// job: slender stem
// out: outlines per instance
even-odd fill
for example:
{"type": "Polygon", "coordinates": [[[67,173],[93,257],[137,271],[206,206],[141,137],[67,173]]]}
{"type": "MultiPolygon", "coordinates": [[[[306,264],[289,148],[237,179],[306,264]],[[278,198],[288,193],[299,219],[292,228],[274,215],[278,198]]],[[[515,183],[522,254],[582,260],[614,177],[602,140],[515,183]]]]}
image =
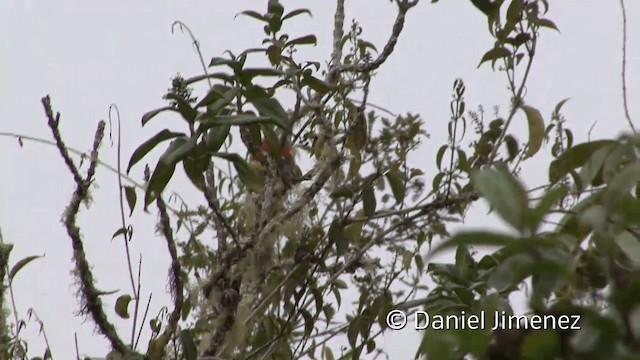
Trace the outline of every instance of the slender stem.
{"type": "Polygon", "coordinates": [[[622,84],[623,100],[623,104],[625,115],[630,127],[634,134],[637,133],[632,120],[629,112],[627,95],[626,82],[626,49],[627,31],[627,27],[626,10],[624,0],[620,0],[620,6],[622,14],[622,68],[621,72],[622,84]]]}
{"type": "MultiPolygon", "coordinates": [[[[119,202],[121,226],[125,230],[122,235],[125,251],[130,282],[132,287],[132,292],[135,298],[135,309],[138,310],[139,294],[139,290],[136,286],[132,267],[130,250],[129,245],[129,241],[130,239],[128,230],[126,232],[127,226],[124,211],[124,203],[123,194],[124,188],[122,182],[121,159],[121,147],[122,143],[121,134],[121,122],[119,110],[114,104],[109,109],[109,117],[111,120],[111,110],[114,109],[116,113],[117,127],[118,125],[117,134],[117,140],[116,151],[117,155],[118,187],[119,202]]],[[[136,331],[137,311],[134,311],[134,315],[131,333],[130,344],[133,345],[136,331]]]]}

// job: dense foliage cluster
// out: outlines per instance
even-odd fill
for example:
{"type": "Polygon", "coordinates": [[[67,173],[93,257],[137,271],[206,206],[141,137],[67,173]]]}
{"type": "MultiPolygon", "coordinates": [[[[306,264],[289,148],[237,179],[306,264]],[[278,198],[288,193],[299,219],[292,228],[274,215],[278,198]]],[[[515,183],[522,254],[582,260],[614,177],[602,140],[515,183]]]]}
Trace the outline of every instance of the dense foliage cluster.
{"type": "MultiPolygon", "coordinates": [[[[388,41],[380,49],[365,39],[357,22],[345,31],[344,0],[337,0],[332,51],[327,62],[300,58],[295,49],[316,44],[316,35],[295,35],[285,32],[288,19],[311,15],[307,9],[286,10],[278,1],[270,0],[265,12],[243,11],[265,29],[260,46],[203,61],[203,74],[188,78],[176,76],[165,98],[169,104],[142,115],[142,125],[163,119],[159,114],[170,111],[183,120],[181,127],[170,117],[166,128],[140,144],[130,157],[125,171],[120,170],[122,226],[113,235],[131,242],[133,231],[125,218],[124,201],[131,211],[158,209],[158,235],[164,239],[171,258],[170,280],[173,303],[149,322],[153,330],[147,347],[138,345],[145,301],[130,262],[131,294],[119,294],[114,314],[134,322],[129,341],[110,323],[111,309],[104,309],[94,279],[76,220],[80,204],[89,198],[105,124],[99,123],[86,175],[80,174],[58,129],[60,115],[54,113],[48,96],[43,103],[54,140],[77,185],[63,220],[72,244],[81,314],[91,320],[113,348],[109,359],[211,359],[376,358],[383,353],[376,340],[390,328],[386,318],[391,310],[426,310],[429,314],[455,317],[514,312],[509,296],[524,289],[531,315],[580,315],[580,329],[427,329],[415,357],[433,359],[633,359],[640,351],[640,225],[640,138],[636,134],[576,144],[561,112],[565,100],[559,102],[548,120],[523,96],[541,33],[558,29],[546,16],[549,4],[544,0],[470,0],[485,15],[495,46],[480,57],[480,65],[491,65],[508,83],[511,105],[506,114],[487,114],[482,106],[469,112],[462,79],[454,80],[447,140],[435,155],[437,174],[426,174],[407,159],[429,136],[422,119],[416,114],[395,115],[367,101],[371,80],[395,49],[407,15],[419,0],[394,0],[398,11],[388,41]],[[447,225],[462,218],[478,199],[484,199],[511,229],[510,233],[479,231],[450,234],[447,225]],[[517,177],[527,160],[545,150],[550,144],[549,184],[528,190],[517,177]],[[202,205],[186,204],[166,188],[180,167],[202,195],[202,205]],[[128,178],[161,145],[165,150],[153,166],[144,168],[144,184],[128,178]],[[528,121],[528,139],[519,138],[510,130],[519,117],[528,121]],[[454,263],[434,263],[431,257],[448,249],[455,252],[454,263]],[[264,67],[245,66],[250,56],[264,60],[264,67]],[[350,347],[338,349],[331,342],[342,335],[350,347]],[[207,92],[194,96],[194,84],[208,84],[207,92]],[[344,295],[356,293],[356,304],[343,303],[344,295]]],[[[0,358],[26,358],[26,346],[19,335],[20,324],[8,324],[3,316],[0,358]]],[[[24,259],[8,270],[10,245],[1,245],[0,250],[1,276],[9,280],[36,256],[24,259]]]]}

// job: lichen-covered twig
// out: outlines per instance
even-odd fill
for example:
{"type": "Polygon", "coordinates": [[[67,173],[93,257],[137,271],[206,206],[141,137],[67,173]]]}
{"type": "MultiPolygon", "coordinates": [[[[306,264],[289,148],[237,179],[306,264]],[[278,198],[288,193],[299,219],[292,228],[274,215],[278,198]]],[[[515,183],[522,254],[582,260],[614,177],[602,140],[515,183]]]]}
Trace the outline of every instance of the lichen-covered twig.
{"type": "Polygon", "coordinates": [[[9,358],[9,348],[11,337],[9,334],[9,330],[8,321],[9,313],[5,311],[5,304],[4,302],[7,288],[4,284],[5,278],[7,275],[9,256],[14,246],[10,244],[5,244],[1,241],[2,238],[0,233],[0,358],[9,358]]]}
{"type": "Polygon", "coordinates": [[[168,338],[176,331],[184,301],[184,286],[182,276],[182,271],[178,256],[177,249],[166,206],[161,196],[156,201],[159,212],[160,220],[160,230],[166,241],[171,260],[171,265],[169,277],[170,287],[174,304],[174,308],[171,314],[166,328],[163,334],[168,338]]]}
{"type": "Polygon", "coordinates": [[[104,311],[100,297],[100,293],[95,285],[95,281],[89,264],[87,260],[81,233],[76,221],[79,210],[80,204],[88,199],[90,186],[93,180],[98,162],[98,150],[104,134],[105,124],[104,120],[99,122],[95,135],[86,177],[82,178],[78,169],[73,162],[63,141],[58,127],[60,116],[58,112],[54,117],[49,95],[41,99],[49,125],[58,148],[69,170],[73,175],[76,187],[69,204],[63,216],[62,221],[72,242],[74,266],[74,272],[78,282],[79,289],[78,291],[81,305],[80,314],[91,317],[101,334],[109,341],[112,348],[122,354],[128,354],[132,352],[119,337],[115,328],[108,319],[104,311]]]}

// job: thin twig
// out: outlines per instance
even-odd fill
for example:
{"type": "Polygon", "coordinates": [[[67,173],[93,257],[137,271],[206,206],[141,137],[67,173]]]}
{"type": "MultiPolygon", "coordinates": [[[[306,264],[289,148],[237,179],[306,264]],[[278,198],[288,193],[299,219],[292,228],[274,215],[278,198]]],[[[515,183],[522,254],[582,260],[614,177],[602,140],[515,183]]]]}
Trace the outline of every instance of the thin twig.
{"type": "Polygon", "coordinates": [[[136,331],[138,306],[139,300],[139,290],[136,286],[134,278],[129,245],[130,237],[130,232],[126,231],[127,225],[124,213],[124,201],[123,196],[124,188],[122,183],[121,154],[121,147],[122,143],[121,134],[121,120],[119,110],[116,104],[112,104],[109,108],[109,119],[111,124],[111,111],[115,109],[118,128],[117,131],[117,159],[119,208],[120,212],[121,228],[126,230],[122,232],[123,242],[126,256],[128,272],[134,298],[134,312],[133,321],[130,338],[130,343],[133,344],[136,331]]]}
{"type": "Polygon", "coordinates": [[[635,135],[636,130],[635,128],[629,112],[627,96],[626,79],[626,56],[627,24],[626,14],[626,10],[624,0],[620,0],[620,5],[622,16],[622,67],[621,72],[622,84],[623,100],[623,104],[625,115],[630,127],[635,135]]]}

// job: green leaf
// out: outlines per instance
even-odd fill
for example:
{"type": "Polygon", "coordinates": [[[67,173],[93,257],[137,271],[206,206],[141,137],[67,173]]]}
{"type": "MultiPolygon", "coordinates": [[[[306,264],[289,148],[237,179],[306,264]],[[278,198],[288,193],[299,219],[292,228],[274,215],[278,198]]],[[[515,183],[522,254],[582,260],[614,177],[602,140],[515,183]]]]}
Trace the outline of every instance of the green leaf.
{"type": "Polygon", "coordinates": [[[120,235],[125,235],[127,233],[127,229],[123,227],[121,228],[120,228],[113,234],[111,239],[113,240],[115,238],[120,235]]]}
{"type": "Polygon", "coordinates": [[[202,116],[199,121],[203,124],[208,125],[216,125],[214,126],[223,125],[229,126],[240,125],[246,125],[260,123],[275,123],[271,117],[263,116],[257,116],[249,114],[240,114],[238,115],[218,115],[212,118],[207,119],[205,116],[202,116]]]}
{"type": "Polygon", "coordinates": [[[443,251],[460,245],[471,246],[483,246],[500,247],[508,245],[518,240],[517,238],[507,235],[492,232],[480,231],[474,231],[472,232],[461,232],[449,238],[434,248],[429,255],[430,258],[443,251]]]}
{"type": "Polygon", "coordinates": [[[445,144],[440,147],[437,153],[436,159],[436,163],[438,170],[441,170],[441,166],[443,157],[445,153],[448,148],[448,145],[445,144]]]}
{"type": "Polygon", "coordinates": [[[331,199],[350,198],[354,195],[353,189],[351,187],[344,185],[346,186],[340,186],[330,193],[330,197],[331,199]]]}
{"type": "Polygon", "coordinates": [[[326,82],[306,73],[303,77],[302,84],[308,86],[315,91],[321,94],[325,94],[335,87],[334,86],[326,82]]]}
{"type": "Polygon", "coordinates": [[[324,359],[327,360],[335,360],[335,358],[331,349],[331,348],[325,345],[323,345],[322,351],[324,359]]]}
{"type": "Polygon", "coordinates": [[[511,52],[507,49],[504,47],[496,47],[486,52],[483,56],[479,64],[478,65],[478,69],[484,62],[488,61],[492,61],[492,64],[495,64],[495,61],[501,58],[511,56],[511,52]]]}
{"type": "Polygon", "coordinates": [[[640,180],[640,160],[636,160],[636,161],[626,166],[617,174],[612,178],[607,189],[607,192],[610,197],[610,200],[613,200],[615,204],[619,197],[630,192],[630,191],[640,180]]]}
{"type": "Polygon", "coordinates": [[[213,73],[205,74],[192,77],[183,81],[186,85],[190,85],[204,80],[211,79],[218,79],[228,83],[234,83],[235,81],[234,76],[224,72],[215,72],[213,73]]]}
{"type": "Polygon", "coordinates": [[[196,159],[192,157],[185,157],[183,161],[183,166],[185,173],[190,180],[200,191],[204,191],[205,187],[205,182],[203,173],[207,169],[200,166],[201,162],[196,159]]]}
{"type": "Polygon", "coordinates": [[[191,150],[195,145],[195,139],[189,140],[185,137],[181,137],[174,140],[160,158],[148,182],[145,194],[145,211],[149,205],[159,197],[173,175],[177,161],[178,161],[188,152],[184,150],[191,150]]]}
{"type": "Polygon", "coordinates": [[[336,252],[337,258],[344,254],[348,247],[346,239],[344,235],[343,228],[338,220],[333,220],[328,231],[328,235],[330,242],[334,243],[336,247],[336,252]]]}
{"type": "Polygon", "coordinates": [[[527,208],[528,204],[528,197],[526,192],[522,185],[505,170],[501,168],[497,169],[478,170],[473,172],[471,177],[473,185],[477,190],[489,203],[491,207],[497,211],[501,218],[516,229],[522,230],[523,222],[523,214],[527,208]]]}
{"type": "Polygon", "coordinates": [[[529,256],[525,254],[516,254],[516,255],[509,257],[496,267],[492,269],[491,274],[488,281],[488,285],[498,291],[504,291],[518,284],[523,280],[530,275],[533,264],[533,259],[529,256]]]}
{"type": "Polygon", "coordinates": [[[300,312],[304,320],[304,335],[307,337],[311,335],[313,331],[314,327],[314,318],[308,310],[304,309],[300,309],[300,312]]]}
{"type": "Polygon", "coordinates": [[[549,213],[553,206],[557,205],[558,202],[565,197],[568,191],[567,187],[565,185],[553,188],[547,191],[535,208],[528,212],[526,221],[529,228],[534,232],[538,229],[544,219],[549,213]]]}
{"type": "Polygon", "coordinates": [[[259,97],[251,100],[250,101],[252,104],[258,111],[262,116],[270,117],[273,121],[274,124],[283,129],[289,131],[289,119],[287,113],[281,105],[276,99],[272,98],[259,97]]]}
{"type": "Polygon", "coordinates": [[[130,216],[131,216],[134,210],[136,203],[137,199],[137,195],[134,187],[130,186],[124,186],[125,195],[130,211],[129,217],[130,216]]]}
{"type": "Polygon", "coordinates": [[[404,181],[398,172],[397,168],[391,168],[385,175],[388,181],[395,199],[397,203],[402,203],[404,199],[406,190],[404,181]]]}
{"type": "Polygon", "coordinates": [[[559,32],[561,32],[560,31],[554,22],[548,19],[544,19],[540,18],[542,19],[536,19],[532,21],[535,24],[541,27],[545,27],[553,29],[559,32]]]}
{"type": "Polygon", "coordinates": [[[562,100],[555,106],[553,114],[556,115],[560,114],[561,109],[568,100],[570,100],[570,98],[566,98],[562,100]]]}
{"type": "Polygon", "coordinates": [[[552,329],[547,329],[540,331],[533,331],[527,334],[523,339],[520,352],[522,356],[521,359],[532,360],[538,360],[555,359],[562,356],[562,347],[563,349],[562,341],[559,336],[559,332],[557,332],[552,329]]]}
{"type": "Polygon", "coordinates": [[[311,17],[313,17],[311,13],[308,9],[296,9],[292,11],[283,16],[282,19],[283,22],[288,19],[303,14],[307,14],[311,17]]]}
{"type": "Polygon", "coordinates": [[[299,37],[291,40],[286,43],[285,46],[306,45],[317,45],[317,39],[315,35],[304,35],[306,36],[299,37]]]}
{"type": "Polygon", "coordinates": [[[528,124],[529,132],[529,140],[527,150],[525,154],[525,159],[531,157],[536,154],[539,150],[545,137],[545,128],[544,121],[541,114],[539,110],[529,106],[524,105],[520,107],[524,110],[526,115],[528,124]]]}
{"type": "Polygon", "coordinates": [[[210,62],[208,66],[209,67],[225,65],[229,66],[231,69],[235,69],[239,64],[236,60],[232,59],[228,59],[220,57],[213,57],[210,62]]]}
{"type": "Polygon", "coordinates": [[[181,96],[174,93],[169,93],[164,96],[165,99],[175,101],[177,105],[178,111],[181,115],[187,122],[192,123],[198,114],[196,110],[192,108],[188,101],[181,96]]]}
{"type": "Polygon", "coordinates": [[[115,305],[115,311],[120,317],[124,319],[128,319],[129,318],[128,307],[129,304],[132,299],[133,298],[129,295],[125,294],[117,298],[115,305]]]}
{"type": "Polygon", "coordinates": [[[183,133],[172,132],[167,129],[164,129],[142,144],[135,150],[130,159],[127,168],[127,175],[131,168],[160,143],[167,140],[186,135],[183,133]]]}
{"type": "Polygon", "coordinates": [[[239,179],[249,190],[253,191],[257,191],[261,190],[264,186],[264,178],[259,174],[241,157],[237,154],[223,153],[217,153],[212,155],[232,162],[238,174],[239,179]]]}
{"type": "Polygon", "coordinates": [[[225,106],[229,104],[232,101],[239,91],[239,88],[231,88],[217,84],[216,83],[209,91],[195,106],[197,108],[204,106],[208,106],[207,111],[208,112],[216,114],[225,106]]]}
{"type": "Polygon", "coordinates": [[[616,147],[609,146],[598,149],[593,154],[586,163],[581,169],[580,173],[580,177],[583,184],[588,185],[594,185],[594,183],[601,182],[598,180],[602,180],[602,172],[603,166],[609,155],[616,147]],[[597,179],[598,175],[600,175],[599,178],[601,179],[597,179]]]}
{"type": "Polygon", "coordinates": [[[230,131],[230,125],[223,125],[221,126],[217,126],[212,128],[208,130],[205,140],[206,150],[212,152],[217,152],[221,148],[228,136],[230,131]]]}
{"type": "Polygon", "coordinates": [[[247,10],[248,11],[243,11],[236,15],[236,17],[239,15],[244,15],[261,21],[266,22],[268,21],[266,17],[263,15],[255,11],[247,10]]]}
{"type": "Polygon", "coordinates": [[[197,360],[198,353],[197,352],[197,348],[190,330],[186,329],[180,332],[180,338],[182,346],[184,352],[185,360],[197,360]]]}
{"type": "Polygon", "coordinates": [[[166,111],[171,111],[178,112],[174,107],[170,106],[166,106],[161,108],[153,110],[148,112],[143,115],[141,121],[143,126],[154,117],[160,113],[166,111]]]}
{"type": "Polygon", "coordinates": [[[598,140],[576,145],[568,149],[563,153],[554,161],[549,165],[549,176],[550,182],[554,183],[563,178],[573,170],[584,165],[594,153],[602,147],[615,145],[617,141],[611,140],[598,140]]]}
{"type": "Polygon", "coordinates": [[[357,340],[360,328],[361,323],[360,319],[361,320],[360,316],[356,316],[350,323],[348,327],[347,333],[348,341],[352,348],[355,348],[357,344],[357,340]]]}
{"type": "Polygon", "coordinates": [[[240,76],[249,80],[257,76],[273,76],[280,77],[286,74],[282,71],[277,69],[271,68],[246,68],[241,71],[240,76]]]}
{"type": "Polygon", "coordinates": [[[37,259],[43,257],[43,255],[38,255],[40,256],[28,256],[22,259],[15,264],[11,269],[9,273],[8,278],[11,282],[12,281],[19,271],[32,261],[37,259]]]}
{"type": "Polygon", "coordinates": [[[508,24],[517,24],[520,19],[522,15],[522,0],[512,0],[507,10],[507,12],[506,19],[508,24]]]}
{"type": "Polygon", "coordinates": [[[375,193],[373,187],[373,183],[372,179],[367,179],[363,185],[362,193],[363,205],[364,212],[367,217],[371,217],[375,214],[377,203],[375,193]]]}

